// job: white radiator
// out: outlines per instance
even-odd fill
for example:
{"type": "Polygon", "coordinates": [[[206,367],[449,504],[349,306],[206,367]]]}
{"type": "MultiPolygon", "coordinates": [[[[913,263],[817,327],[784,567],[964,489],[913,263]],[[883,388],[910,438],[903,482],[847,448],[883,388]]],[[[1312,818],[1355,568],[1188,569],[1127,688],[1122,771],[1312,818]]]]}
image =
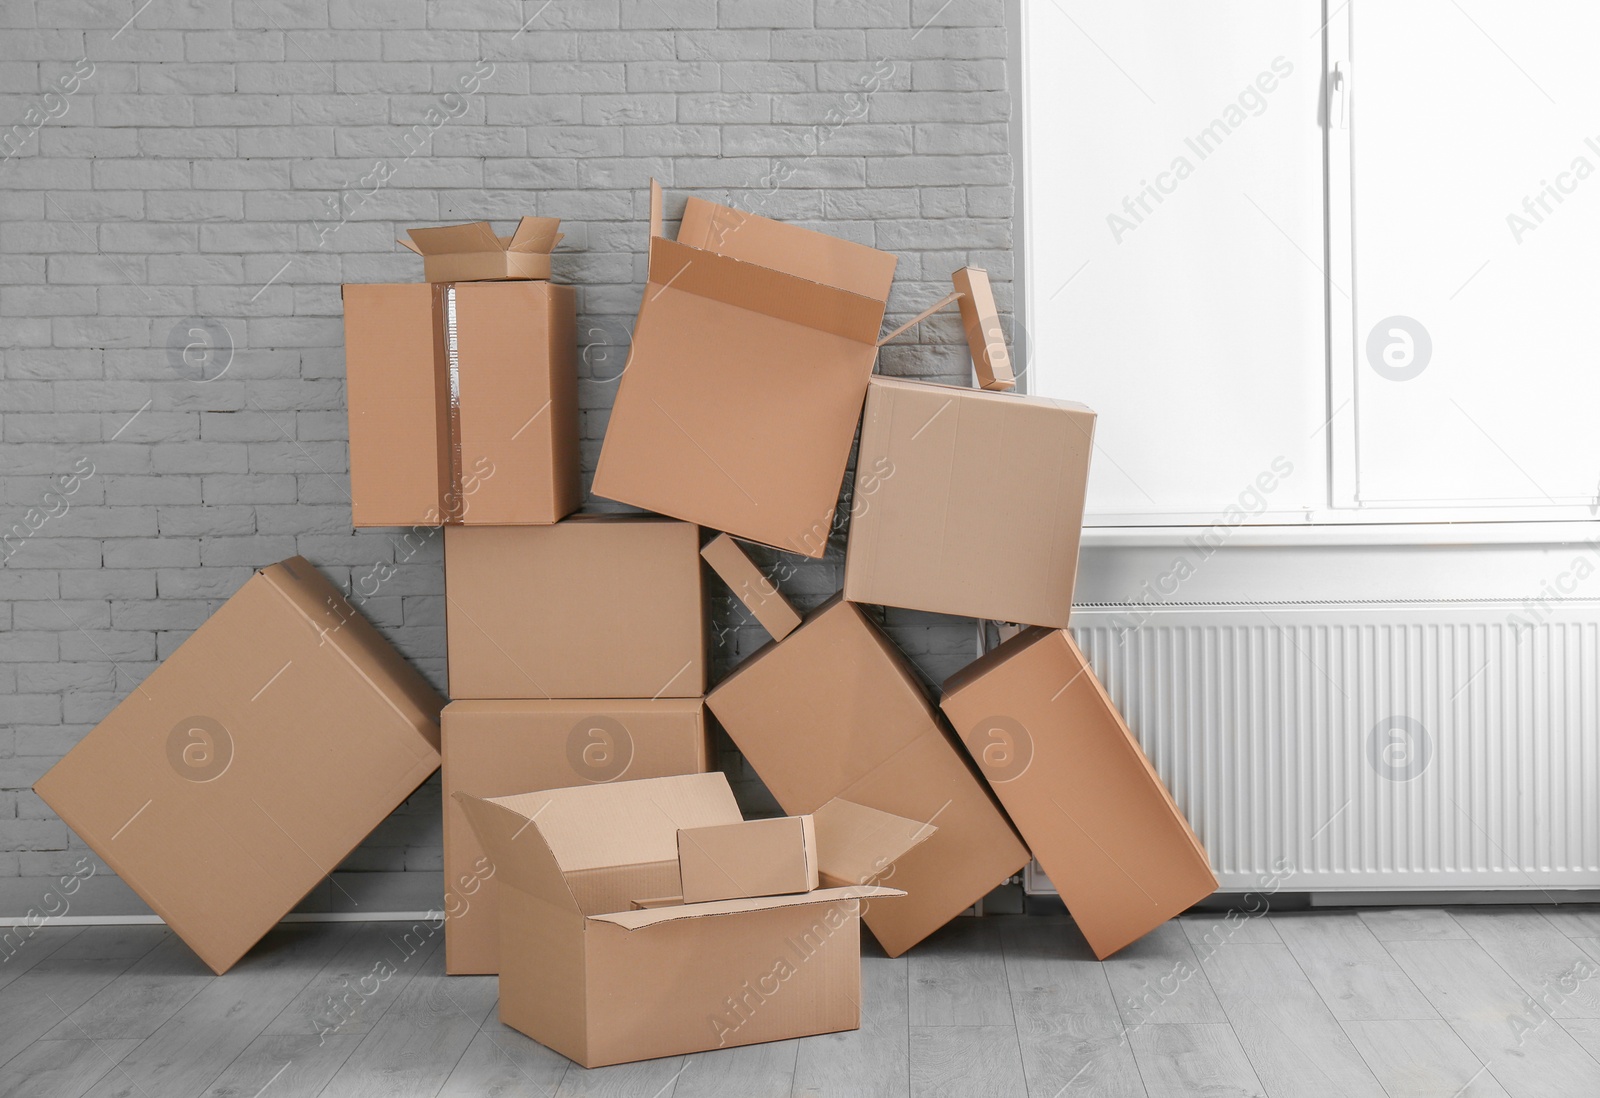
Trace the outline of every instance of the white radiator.
{"type": "MultiPolygon", "coordinates": [[[[1206,847],[1223,891],[1259,891],[1275,879],[1283,891],[1558,890],[1600,886],[1600,706],[1596,670],[1600,652],[1600,600],[1540,608],[1517,603],[1170,606],[1155,612],[1092,606],[1074,610],[1072,631],[1206,847]]],[[[1033,873],[1036,891],[1051,890],[1041,874],[1033,873]]]]}

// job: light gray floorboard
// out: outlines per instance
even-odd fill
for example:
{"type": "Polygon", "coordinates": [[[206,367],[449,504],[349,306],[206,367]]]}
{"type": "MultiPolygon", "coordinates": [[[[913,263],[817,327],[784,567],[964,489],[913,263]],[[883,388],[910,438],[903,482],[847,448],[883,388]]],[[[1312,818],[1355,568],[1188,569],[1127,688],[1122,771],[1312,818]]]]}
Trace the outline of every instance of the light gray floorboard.
{"type": "Polygon", "coordinates": [[[1383,1098],[1385,1092],[1290,952],[1283,944],[1223,946],[1202,962],[1204,971],[1263,1087],[1275,1098],[1383,1098]]]}
{"type": "Polygon", "coordinates": [[[1182,927],[1170,922],[1109,958],[1103,965],[1124,1024],[1134,1029],[1146,1024],[1225,1023],[1227,1019],[1201,969],[1195,953],[1182,927]]]}
{"type": "Polygon", "coordinates": [[[892,960],[883,956],[876,946],[864,940],[862,964],[862,1004],[861,1027],[856,1030],[799,1039],[792,1090],[793,1098],[905,1098],[908,1082],[908,959],[904,956],[892,960]]]}
{"type": "Polygon", "coordinates": [[[1554,927],[1538,910],[1492,909],[1459,914],[1457,921],[1530,996],[1557,1019],[1600,1017],[1600,965],[1577,943],[1554,927]]]}
{"type": "MultiPolygon", "coordinates": [[[[14,938],[0,948],[0,988],[4,986],[27,972],[40,963],[52,956],[81,932],[81,927],[41,927],[29,938],[14,938]]],[[[0,934],[5,934],[9,928],[0,928],[0,934]]]]}
{"type": "Polygon", "coordinates": [[[1012,1026],[1014,1022],[997,920],[990,919],[958,918],[908,952],[910,1026],[1012,1026]]]}
{"type": "Polygon", "coordinates": [[[348,924],[295,923],[278,925],[224,977],[212,979],[121,1062],[122,1071],[107,1076],[89,1092],[88,1098],[142,1098],[153,1095],[189,1096],[200,1093],[221,1075],[328,960],[348,933],[348,924]]]}
{"type": "Polygon", "coordinates": [[[356,924],[330,961],[268,1025],[264,1032],[269,1035],[365,1034],[388,1009],[436,950],[442,949],[444,935],[440,931],[423,938],[407,923],[376,922],[356,924]]]}
{"type": "Polygon", "coordinates": [[[1198,954],[1229,944],[1279,944],[1281,940],[1266,909],[1241,907],[1225,912],[1205,912],[1182,916],[1177,921],[1185,932],[1198,954]]]}
{"type": "Polygon", "coordinates": [[[1275,918],[1275,926],[1289,950],[1337,1019],[1348,1020],[1436,1018],[1435,1009],[1356,914],[1316,912],[1287,915],[1275,918]]]}
{"type": "Polygon", "coordinates": [[[789,1095],[793,1088],[798,1041],[791,1040],[744,1046],[694,1054],[686,1057],[686,1066],[671,1092],[671,1098],[750,1098],[754,1095],[789,1095]]]}
{"type": "Polygon", "coordinates": [[[1387,1021],[1347,1021],[1342,1024],[1352,1042],[1392,1098],[1506,1098],[1506,1092],[1451,1027],[1444,1020],[1391,1020],[1387,1021]]]}
{"type": "Polygon", "coordinates": [[[1588,1054],[1560,1024],[1528,1000],[1526,993],[1475,941],[1446,941],[1387,942],[1386,948],[1498,1082],[1514,1098],[1550,1098],[1555,1095],[1600,1095],[1600,1063],[1588,1054]]]}
{"type": "Polygon", "coordinates": [[[95,1041],[79,1040],[40,1041],[32,1044],[0,1068],[0,1094],[10,1098],[78,1098],[105,1075],[114,1070],[117,1062],[140,1043],[137,1039],[119,1039],[95,1041]]]}
{"type": "Polygon", "coordinates": [[[1026,1095],[1028,1091],[1015,1027],[1010,1025],[980,1026],[949,1025],[920,1027],[913,1025],[910,1035],[910,1098],[993,1098],[1004,1095],[1026,1095]]]}
{"type": "Polygon", "coordinates": [[[511,1098],[515,1096],[537,1096],[544,1098],[555,1093],[567,1071],[570,1063],[565,1057],[500,1023],[491,1014],[475,1037],[441,1090],[439,1098],[511,1098]]]}
{"type": "Polygon", "coordinates": [[[1401,907],[1388,909],[1377,909],[1359,912],[1359,917],[1367,928],[1380,941],[1451,939],[1468,938],[1467,934],[1447,911],[1437,908],[1401,907]]]}
{"type": "Polygon", "coordinates": [[[555,1098],[670,1098],[677,1080],[687,1068],[687,1057],[680,1056],[587,1069],[572,1064],[563,1078],[555,1098]]]}
{"type": "Polygon", "coordinates": [[[60,1019],[46,1039],[147,1038],[216,977],[185,943],[173,935],[130,964],[89,1001],[80,1005],[68,1018],[60,1019]]]}
{"type": "Polygon", "coordinates": [[[1267,1098],[1263,1088],[1231,1027],[1226,1024],[1152,1024],[1138,1027],[1132,1032],[1132,1042],[1143,1080],[1151,1098],[1267,1098]]]}
{"type": "Polygon", "coordinates": [[[203,1092],[204,1098],[316,1098],[344,1061],[361,1042],[362,1036],[333,1034],[325,1037],[273,1035],[258,1036],[203,1092]]]}
{"type": "MultiPolygon", "coordinates": [[[[45,1039],[56,1025],[111,984],[129,963],[126,959],[84,959],[56,961],[47,958],[0,990],[0,1064],[7,1062],[37,1040],[45,1039]]],[[[74,1031],[74,1039],[87,1039],[88,1034],[74,1031]]]]}
{"type": "Polygon", "coordinates": [[[1600,905],[1584,904],[1544,906],[1538,909],[1554,927],[1570,937],[1578,938],[1591,937],[1600,937],[1600,905]]]}
{"type": "Polygon", "coordinates": [[[492,976],[445,976],[443,950],[436,950],[425,959],[420,959],[418,972],[349,1057],[324,1092],[325,1098],[434,1098],[455,1069],[495,1005],[497,979],[492,976]]]}
{"type": "Polygon", "coordinates": [[[175,936],[165,925],[155,924],[134,925],[90,926],[82,928],[77,934],[55,951],[55,958],[141,958],[175,936]]]}

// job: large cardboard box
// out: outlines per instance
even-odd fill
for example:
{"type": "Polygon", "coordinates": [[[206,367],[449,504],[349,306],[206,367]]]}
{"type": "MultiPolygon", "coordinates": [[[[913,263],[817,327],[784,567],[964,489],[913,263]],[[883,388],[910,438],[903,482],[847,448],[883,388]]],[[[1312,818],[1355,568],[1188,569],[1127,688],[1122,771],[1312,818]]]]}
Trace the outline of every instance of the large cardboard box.
{"type": "Polygon", "coordinates": [[[938,826],[938,833],[898,860],[890,873],[873,880],[905,889],[907,896],[874,902],[863,918],[888,955],[898,956],[966,909],[1027,864],[1029,853],[931,703],[904,657],[855,605],[837,596],[806,617],[799,629],[753,654],[707,696],[707,704],[785,811],[792,815],[815,812],[833,797],[938,826]]]}
{"type": "Polygon", "coordinates": [[[36,793],[219,975],[232,966],[439,766],[438,712],[444,701],[308,561],[295,557],[259,571],[33,787],[36,793]]]}
{"type": "Polygon", "coordinates": [[[1071,609],[1095,416],[1088,408],[1068,402],[927,383],[874,377],[866,400],[847,553],[844,596],[852,601],[1020,623],[1065,627],[1071,609]]]}
{"type": "Polygon", "coordinates": [[[486,798],[559,787],[707,772],[714,766],[702,699],[694,697],[630,700],[469,700],[452,702],[442,711],[446,966],[450,974],[493,974],[499,972],[498,886],[484,852],[453,795],[456,791],[486,798]]]}
{"type": "Polygon", "coordinates": [[[616,394],[594,484],[594,493],[815,558],[823,556],[875,352],[896,259],[888,253],[694,198],[688,200],[676,241],[660,236],[659,188],[652,187],[653,214],[648,276],[627,367],[616,394]]]}
{"type": "MultiPolygon", "coordinates": [[[[740,813],[724,775],[715,773],[570,788],[488,799],[455,794],[496,869],[502,894],[499,1020],[587,1067],[858,1028],[860,1015],[859,908],[900,894],[896,888],[856,884],[792,895],[690,904],[656,902],[678,890],[678,831],[740,822],[740,813]]],[[[847,844],[836,873],[856,877],[869,839],[882,843],[868,864],[889,864],[929,829],[904,820],[847,844]]],[[[827,866],[830,850],[818,849],[827,866]]]]}
{"type": "Polygon", "coordinates": [[[343,288],[353,524],[357,527],[455,524],[549,524],[580,506],[576,356],[576,295],[573,288],[542,281],[479,282],[348,285],[343,288]]]}
{"type": "Polygon", "coordinates": [[[1050,878],[1097,957],[1106,957],[1213,893],[1218,885],[1202,846],[1077,646],[1065,630],[1027,629],[948,680],[941,705],[1050,878]]]}
{"type": "Polygon", "coordinates": [[[697,527],[654,516],[591,515],[574,517],[549,527],[447,527],[445,550],[449,679],[451,698],[629,698],[700,697],[705,687],[705,611],[697,527]]]}

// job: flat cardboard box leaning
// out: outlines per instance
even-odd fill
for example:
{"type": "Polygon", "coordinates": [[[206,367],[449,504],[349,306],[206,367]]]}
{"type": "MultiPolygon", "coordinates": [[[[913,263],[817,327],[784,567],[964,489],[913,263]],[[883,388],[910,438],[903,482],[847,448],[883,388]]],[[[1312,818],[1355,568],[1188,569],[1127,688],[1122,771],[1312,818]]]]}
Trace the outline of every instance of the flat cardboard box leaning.
{"type": "Polygon", "coordinates": [[[263,568],[35,786],[39,795],[219,975],[332,872],[333,868],[443,763],[447,971],[499,975],[501,1020],[587,1067],[859,1027],[861,922],[892,957],[911,949],[1037,857],[1097,957],[1115,952],[1216,890],[1206,853],[1068,632],[1095,413],[1079,405],[1017,393],[986,273],[963,267],[939,307],[958,304],[979,388],[873,376],[883,323],[896,257],[869,247],[689,197],[675,239],[664,236],[661,191],[651,186],[648,282],[596,472],[594,494],[654,513],[580,516],[575,290],[549,282],[557,219],[527,217],[505,238],[484,223],[409,231],[425,282],[344,287],[353,526],[445,525],[449,706],[310,563],[298,557],[263,568]],[[858,604],[907,608],[1027,626],[947,682],[936,705],[903,655],[858,604]],[[760,571],[736,538],[812,558],[823,555],[858,427],[857,494],[872,500],[851,519],[843,591],[803,616],[760,571]],[[773,638],[718,684],[707,683],[707,576],[716,575],[773,638]],[[789,815],[745,822],[711,753],[709,711],[789,815]]]}

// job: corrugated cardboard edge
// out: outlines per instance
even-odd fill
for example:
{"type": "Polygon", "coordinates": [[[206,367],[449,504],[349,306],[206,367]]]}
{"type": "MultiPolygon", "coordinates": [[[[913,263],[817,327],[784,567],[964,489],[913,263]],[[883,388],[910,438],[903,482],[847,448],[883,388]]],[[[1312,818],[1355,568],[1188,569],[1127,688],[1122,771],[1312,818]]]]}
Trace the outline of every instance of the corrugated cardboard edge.
{"type": "Polygon", "coordinates": [[[610,923],[629,931],[636,931],[656,925],[683,920],[834,902],[841,900],[907,895],[903,890],[874,885],[853,885],[835,888],[819,889],[813,892],[772,897],[748,898],[681,905],[677,907],[651,908],[586,916],[590,922],[610,923]]]}
{"type": "Polygon", "coordinates": [[[744,605],[775,640],[781,640],[801,625],[801,616],[788,601],[760,571],[743,548],[729,534],[721,533],[701,549],[701,555],[744,605]]]}

